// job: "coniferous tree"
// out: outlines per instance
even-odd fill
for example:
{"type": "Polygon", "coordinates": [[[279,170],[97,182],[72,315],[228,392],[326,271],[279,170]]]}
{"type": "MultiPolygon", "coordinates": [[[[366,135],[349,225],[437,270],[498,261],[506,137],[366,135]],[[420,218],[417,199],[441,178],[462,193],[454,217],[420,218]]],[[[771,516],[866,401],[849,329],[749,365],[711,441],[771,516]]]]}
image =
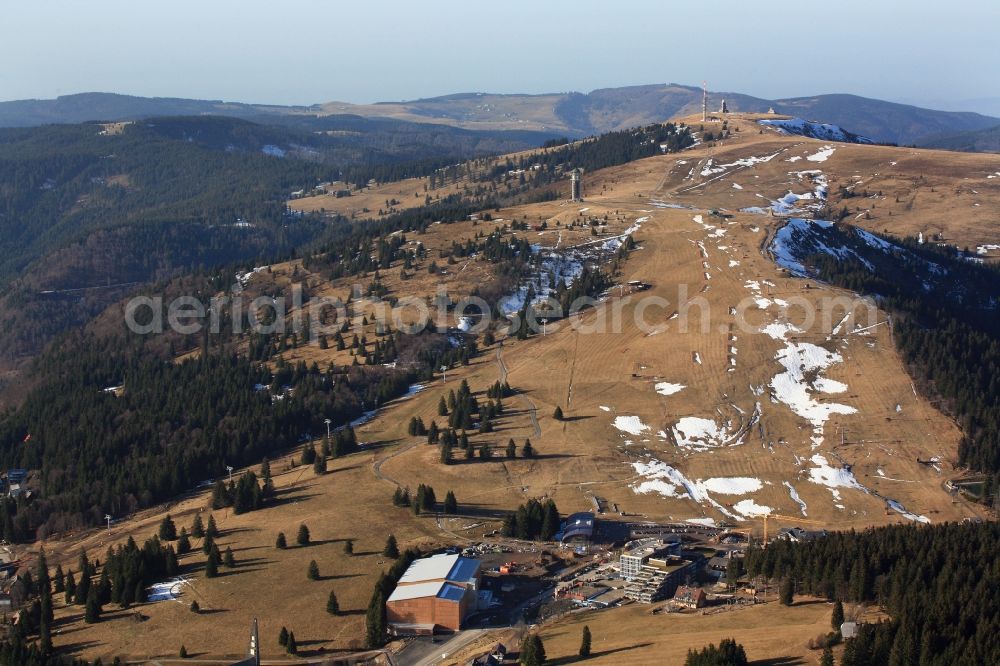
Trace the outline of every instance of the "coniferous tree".
{"type": "Polygon", "coordinates": [[[172,541],[177,539],[177,535],[176,526],[168,513],[160,523],[158,534],[159,538],[164,541],[172,541]]]}
{"type": "Polygon", "coordinates": [[[794,583],[790,577],[785,577],[781,582],[779,589],[779,600],[782,605],[791,606],[794,602],[794,583]]]}
{"type": "Polygon", "coordinates": [[[393,534],[390,534],[387,539],[386,544],[382,552],[383,556],[393,559],[397,559],[400,555],[396,538],[393,534]]]}
{"type": "Polygon", "coordinates": [[[556,406],[553,413],[553,418],[558,421],[562,421],[564,417],[563,412],[560,406],[556,406]]]}
{"type": "Polygon", "coordinates": [[[278,640],[278,644],[283,647],[287,647],[288,641],[289,633],[286,627],[282,626],[279,635],[278,640]]]}
{"type": "Polygon", "coordinates": [[[218,537],[219,533],[214,517],[214,515],[210,514],[205,532],[206,537],[214,539],[218,537]]]}
{"type": "Polygon", "coordinates": [[[209,554],[206,560],[205,573],[206,578],[214,578],[218,576],[218,562],[215,555],[215,550],[212,550],[209,554]]]}
{"type": "Polygon", "coordinates": [[[287,546],[286,538],[283,532],[279,532],[276,541],[276,548],[281,549],[285,549],[287,546]]]}
{"type": "Polygon", "coordinates": [[[196,614],[200,613],[200,606],[197,601],[198,600],[193,600],[191,603],[189,608],[191,612],[196,614]]]}
{"type": "Polygon", "coordinates": [[[336,596],[334,591],[331,590],[328,597],[326,608],[327,613],[334,615],[339,615],[339,603],[336,596]]]}
{"type": "Polygon", "coordinates": [[[838,599],[835,603],[834,606],[831,619],[831,624],[834,631],[840,631],[841,626],[845,620],[845,616],[844,607],[842,601],[838,599]]]}
{"type": "Polygon", "coordinates": [[[182,527],[177,542],[177,546],[176,550],[179,555],[183,555],[190,551],[191,547],[186,527],[182,527]]]}
{"type": "Polygon", "coordinates": [[[353,539],[346,539],[344,543],[344,554],[349,556],[353,556],[354,552],[354,548],[353,539]]]}
{"type": "Polygon", "coordinates": [[[286,650],[288,654],[295,655],[298,653],[297,645],[294,633],[290,631],[288,635],[286,650]]]}
{"type": "Polygon", "coordinates": [[[381,647],[385,641],[386,622],[385,601],[385,596],[379,581],[376,585],[366,613],[366,635],[365,642],[367,647],[372,649],[381,647]]]}
{"type": "Polygon", "coordinates": [[[227,546],[227,547],[223,554],[223,564],[228,568],[234,568],[236,563],[231,547],[227,546]]]}
{"type": "Polygon", "coordinates": [[[535,452],[530,441],[530,439],[526,439],[524,444],[522,448],[522,457],[527,458],[532,458],[535,456],[535,452]]]}
{"type": "Polygon", "coordinates": [[[96,586],[91,586],[86,599],[85,614],[84,619],[86,623],[91,624],[99,622],[102,610],[96,586]]]}
{"type": "Polygon", "coordinates": [[[516,457],[516,445],[513,439],[509,439],[506,448],[505,454],[507,459],[512,459],[516,457]]]}
{"type": "Polygon", "coordinates": [[[320,574],[317,562],[315,560],[311,560],[308,566],[307,573],[307,579],[315,581],[320,579],[320,574]]]}
{"type": "Polygon", "coordinates": [[[76,593],[77,587],[73,571],[69,570],[66,577],[65,596],[65,603],[68,605],[74,602],[74,597],[76,593]]]}
{"type": "Polygon", "coordinates": [[[191,532],[191,536],[195,538],[203,538],[205,534],[204,528],[201,516],[201,514],[196,514],[192,526],[191,532]]]}
{"type": "Polygon", "coordinates": [[[42,655],[48,655],[52,653],[53,647],[51,638],[50,621],[43,616],[40,621],[39,626],[39,650],[42,655]]]}
{"type": "Polygon", "coordinates": [[[178,653],[178,657],[181,659],[187,659],[188,657],[188,653],[185,646],[182,644],[180,648],[178,653]]]}
{"type": "Polygon", "coordinates": [[[580,657],[585,659],[591,656],[591,634],[589,626],[584,625],[582,632],[581,645],[578,653],[580,657]]]}
{"type": "Polygon", "coordinates": [[[296,541],[298,546],[308,546],[311,540],[310,533],[308,528],[304,523],[299,526],[296,541]]]}
{"type": "Polygon", "coordinates": [[[453,491],[449,490],[446,495],[443,510],[444,508],[444,513],[453,515],[457,513],[458,508],[457,505],[457,501],[455,495],[453,491]]]}

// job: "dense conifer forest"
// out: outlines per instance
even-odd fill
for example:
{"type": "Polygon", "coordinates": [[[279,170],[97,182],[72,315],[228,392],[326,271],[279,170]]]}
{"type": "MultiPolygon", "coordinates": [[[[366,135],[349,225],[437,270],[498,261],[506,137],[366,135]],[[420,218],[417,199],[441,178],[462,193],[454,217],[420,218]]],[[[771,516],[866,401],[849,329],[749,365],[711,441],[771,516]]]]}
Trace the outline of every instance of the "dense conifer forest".
{"type": "Polygon", "coordinates": [[[995,555],[1000,551],[1000,527],[995,523],[970,523],[927,526],[905,525],[831,534],[825,538],[803,543],[776,540],[764,550],[751,549],[745,559],[750,576],[762,575],[774,579],[791,579],[797,591],[833,600],[876,603],[887,611],[891,620],[864,626],[858,638],[847,641],[842,666],[976,665],[1000,663],[1000,573],[995,555]]]}

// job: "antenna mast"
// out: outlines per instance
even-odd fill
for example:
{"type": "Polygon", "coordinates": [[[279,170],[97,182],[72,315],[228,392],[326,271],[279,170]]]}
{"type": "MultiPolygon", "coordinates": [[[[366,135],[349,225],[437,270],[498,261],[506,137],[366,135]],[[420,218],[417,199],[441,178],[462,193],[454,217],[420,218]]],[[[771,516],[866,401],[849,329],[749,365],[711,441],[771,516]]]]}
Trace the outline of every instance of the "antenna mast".
{"type": "Polygon", "coordinates": [[[708,117],[708,111],[707,88],[707,82],[703,81],[703,86],[702,121],[707,123],[708,117]]]}

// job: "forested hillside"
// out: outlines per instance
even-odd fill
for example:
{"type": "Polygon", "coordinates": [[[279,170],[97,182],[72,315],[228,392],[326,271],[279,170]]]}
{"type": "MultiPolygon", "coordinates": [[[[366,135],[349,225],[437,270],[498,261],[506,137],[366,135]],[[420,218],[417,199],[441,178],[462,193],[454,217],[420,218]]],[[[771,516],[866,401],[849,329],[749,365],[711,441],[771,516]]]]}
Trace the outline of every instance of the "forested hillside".
{"type": "Polygon", "coordinates": [[[876,296],[882,306],[893,313],[895,340],[912,374],[927,393],[942,398],[942,407],[956,418],[964,434],[959,451],[961,463],[1000,477],[1000,408],[995,400],[1000,390],[1000,313],[996,308],[1000,298],[1000,277],[996,266],[977,263],[950,248],[916,244],[913,240],[897,246],[871,236],[859,238],[850,227],[828,229],[824,237],[831,247],[850,247],[855,254],[840,258],[823,252],[809,257],[806,262],[814,265],[820,278],[859,293],[876,296]]]}
{"type": "Polygon", "coordinates": [[[52,335],[85,321],[142,283],[169,278],[180,273],[283,256],[322,237],[335,221],[289,212],[285,205],[289,192],[341,177],[357,183],[425,174],[463,159],[539,145],[547,136],[528,132],[479,132],[410,123],[332,116],[321,118],[290,118],[283,127],[221,117],[169,117],[116,126],[89,124],[0,130],[0,301],[2,361],[10,365],[39,352],[52,335]]]}
{"type": "Polygon", "coordinates": [[[847,641],[842,666],[978,665],[1000,663],[1000,597],[996,593],[1000,580],[995,557],[1000,545],[1000,527],[996,523],[928,526],[899,526],[880,528],[858,533],[838,533],[806,543],[775,541],[766,550],[750,549],[746,561],[749,574],[792,581],[798,592],[834,600],[876,603],[890,614],[891,621],[863,626],[858,638],[847,641]]]}

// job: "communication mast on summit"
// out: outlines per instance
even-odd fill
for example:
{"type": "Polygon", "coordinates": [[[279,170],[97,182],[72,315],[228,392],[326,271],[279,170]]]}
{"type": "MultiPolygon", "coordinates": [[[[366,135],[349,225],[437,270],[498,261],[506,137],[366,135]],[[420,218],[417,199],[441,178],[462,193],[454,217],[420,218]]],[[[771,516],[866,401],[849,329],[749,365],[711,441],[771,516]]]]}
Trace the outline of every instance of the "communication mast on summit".
{"type": "Polygon", "coordinates": [[[707,87],[707,82],[703,81],[703,85],[702,116],[702,121],[707,123],[708,117],[708,110],[707,87]]]}

